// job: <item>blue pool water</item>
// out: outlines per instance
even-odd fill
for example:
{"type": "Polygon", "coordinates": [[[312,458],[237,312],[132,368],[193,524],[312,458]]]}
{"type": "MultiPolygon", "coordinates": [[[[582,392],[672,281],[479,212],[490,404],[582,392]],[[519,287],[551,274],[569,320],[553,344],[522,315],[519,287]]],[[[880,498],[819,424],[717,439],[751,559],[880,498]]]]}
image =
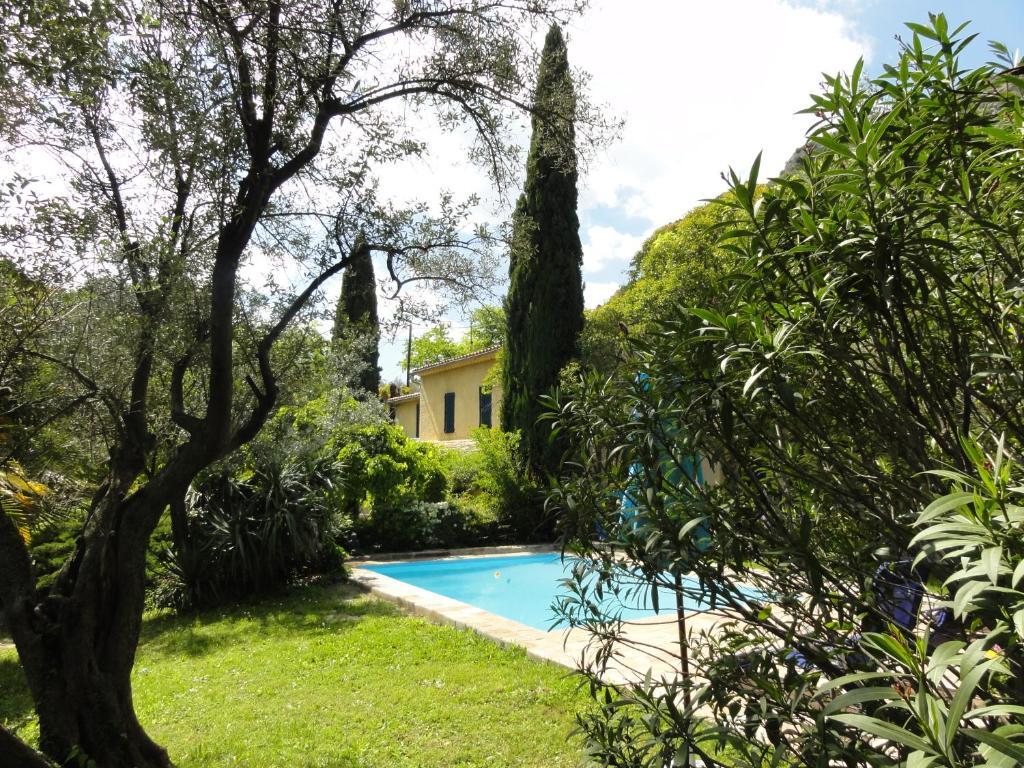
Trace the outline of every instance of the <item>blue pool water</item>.
{"type": "MultiPolygon", "coordinates": [[[[537,555],[413,561],[401,563],[366,566],[367,569],[545,631],[550,630],[557,618],[552,608],[560,595],[568,594],[559,582],[571,575],[572,561],[563,561],[558,553],[543,553],[537,555]]],[[[608,612],[630,619],[656,615],[648,599],[649,589],[640,589],[631,594],[625,605],[609,602],[608,612]]],[[[659,609],[674,615],[675,597],[668,589],[660,592],[659,609]]],[[[708,608],[703,602],[687,594],[684,604],[687,610],[699,610],[708,608]]],[[[687,579],[685,586],[697,592],[696,580],[687,579]]]]}

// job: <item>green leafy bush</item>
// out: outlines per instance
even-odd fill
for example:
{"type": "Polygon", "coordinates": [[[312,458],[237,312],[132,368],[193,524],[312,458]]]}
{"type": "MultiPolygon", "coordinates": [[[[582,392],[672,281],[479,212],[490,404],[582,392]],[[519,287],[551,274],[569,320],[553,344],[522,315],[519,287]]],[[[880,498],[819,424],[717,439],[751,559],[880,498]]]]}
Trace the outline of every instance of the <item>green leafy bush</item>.
{"type": "Polygon", "coordinates": [[[74,513],[53,521],[33,531],[29,549],[39,589],[48,589],[52,584],[58,572],[67,558],[72,555],[76,547],[76,542],[81,533],[85,518],[85,509],[80,509],[74,513]]]}
{"type": "Polygon", "coordinates": [[[355,529],[359,542],[373,551],[384,551],[397,552],[425,549],[476,546],[487,543],[493,527],[486,519],[481,519],[472,507],[453,502],[435,502],[413,501],[394,508],[375,509],[373,514],[359,520],[355,529]]]}
{"type": "Polygon", "coordinates": [[[542,510],[539,488],[527,478],[516,434],[483,428],[472,433],[477,447],[470,451],[456,451],[408,440],[398,427],[389,427],[358,430],[354,440],[341,450],[339,458],[346,468],[346,502],[359,508],[353,517],[358,548],[363,551],[399,551],[425,548],[471,546],[495,543],[547,540],[551,534],[542,510]]]}
{"type": "Polygon", "coordinates": [[[484,500],[484,507],[494,518],[506,537],[517,542],[551,540],[550,520],[544,513],[540,487],[532,480],[520,447],[520,436],[517,431],[507,432],[485,428],[479,428],[472,433],[479,450],[480,471],[476,484],[484,500]]]}
{"type": "Polygon", "coordinates": [[[439,449],[433,445],[408,439],[400,427],[389,424],[377,424],[344,431],[340,436],[333,437],[334,442],[345,442],[337,454],[337,460],[345,470],[345,497],[353,505],[365,505],[372,509],[394,508],[415,501],[439,502],[443,499],[447,482],[439,449]]]}
{"type": "MultiPolygon", "coordinates": [[[[29,552],[37,581],[37,587],[41,590],[48,590],[67,559],[74,553],[87,516],[87,508],[84,502],[80,502],[63,511],[32,530],[29,552]]],[[[147,591],[152,591],[163,571],[163,563],[171,546],[170,518],[166,513],[161,518],[151,537],[147,551],[146,584],[147,591]]]]}
{"type": "Polygon", "coordinates": [[[408,439],[399,427],[387,424],[353,428],[331,437],[334,442],[343,444],[336,456],[343,473],[341,484],[344,508],[352,521],[354,537],[352,544],[357,550],[370,552],[415,550],[425,548],[471,546],[494,540],[496,527],[489,506],[478,502],[477,497],[481,495],[480,479],[485,475],[483,453],[452,451],[439,446],[408,439]]]}
{"type": "Polygon", "coordinates": [[[303,461],[291,456],[276,456],[251,468],[217,467],[196,480],[187,500],[186,548],[166,560],[166,568],[157,581],[153,603],[180,608],[206,606],[273,589],[304,573],[340,573],[346,553],[336,544],[341,532],[338,520],[339,496],[336,481],[340,470],[329,460],[303,461]]]}
{"type": "Polygon", "coordinates": [[[595,760],[621,766],[684,765],[697,756],[708,766],[821,765],[924,766],[1017,765],[1024,759],[1024,607],[1020,461],[1024,452],[1024,415],[1020,371],[1024,369],[1024,221],[1019,214],[1024,188],[1024,85],[1004,47],[994,47],[999,63],[965,70],[957,59],[970,40],[939,16],[917,26],[898,63],[866,81],[861,63],[848,75],[831,77],[810,108],[820,120],[796,174],[761,188],[757,162],[746,179],[732,173],[731,195],[721,201],[737,222],[720,243],[737,258],[736,280],[724,282],[717,303],[657,318],[655,332],[627,340],[627,364],[612,375],[581,371],[553,417],[574,448],[569,470],[550,496],[571,546],[585,555],[574,575],[575,591],[561,607],[570,623],[592,631],[601,649],[634,642],[603,615],[626,575],[644,574],[635,590],[677,593],[674,574],[695,573],[698,582],[683,593],[708,599],[727,617],[716,629],[690,632],[687,680],[655,680],[633,689],[602,686],[600,664],[586,670],[603,700],[599,710],[579,718],[595,760]],[[956,620],[932,632],[924,615],[898,623],[888,593],[894,568],[904,568],[904,594],[921,582],[939,586],[928,607],[951,607],[956,620]],[[714,483],[692,482],[698,457],[714,483]],[[975,441],[997,448],[986,457],[975,441]]]}
{"type": "Polygon", "coordinates": [[[326,398],[319,398],[301,406],[280,408],[260,437],[233,460],[219,465],[197,480],[189,499],[187,547],[166,562],[157,585],[155,602],[182,606],[208,604],[277,586],[302,573],[338,570],[345,552],[403,551],[429,548],[471,546],[530,535],[536,523],[523,512],[538,501],[536,489],[523,482],[514,436],[481,430],[480,450],[463,453],[408,439],[399,427],[374,420],[359,422],[369,407],[356,401],[343,403],[339,413],[326,398]]]}
{"type": "Polygon", "coordinates": [[[176,608],[206,606],[274,588],[307,573],[341,573],[345,555],[344,544],[351,540],[351,522],[344,514],[347,468],[336,458],[332,440],[374,414],[373,406],[347,397],[338,402],[323,396],[299,406],[280,407],[259,436],[240,453],[210,468],[196,479],[186,500],[186,513],[173,551],[167,550],[155,580],[152,603],[176,608]]]}
{"type": "Polygon", "coordinates": [[[480,494],[480,482],[484,467],[483,455],[478,447],[471,450],[446,450],[442,453],[444,470],[448,480],[448,495],[449,499],[480,494]]]}

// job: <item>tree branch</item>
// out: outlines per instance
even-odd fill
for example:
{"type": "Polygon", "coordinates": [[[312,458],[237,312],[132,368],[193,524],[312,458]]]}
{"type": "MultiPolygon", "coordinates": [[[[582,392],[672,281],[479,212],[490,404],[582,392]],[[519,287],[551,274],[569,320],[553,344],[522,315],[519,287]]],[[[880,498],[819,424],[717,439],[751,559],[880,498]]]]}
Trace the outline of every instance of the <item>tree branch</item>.
{"type": "Polygon", "coordinates": [[[54,764],[42,755],[34,750],[0,725],[0,764],[9,768],[54,768],[54,764]]]}
{"type": "Polygon", "coordinates": [[[72,363],[37,350],[25,349],[24,354],[38,358],[54,364],[64,369],[104,403],[113,419],[117,429],[123,429],[121,405],[112,394],[99,386],[92,378],[88,376],[72,363]]]}
{"type": "Polygon", "coordinates": [[[174,363],[172,370],[170,386],[171,414],[172,421],[191,435],[196,435],[202,427],[203,423],[202,419],[188,413],[184,406],[183,380],[194,356],[195,347],[174,363]]]}
{"type": "Polygon", "coordinates": [[[251,380],[250,385],[256,395],[257,401],[248,419],[236,432],[230,442],[229,452],[251,440],[259,431],[276,402],[278,391],[275,375],[270,362],[270,354],[275,343],[290,323],[308,302],[314,293],[329,279],[340,272],[348,265],[351,257],[346,255],[311,281],[303,291],[295,297],[274,326],[266,333],[259,343],[257,350],[257,359],[263,386],[262,394],[251,380]]]}

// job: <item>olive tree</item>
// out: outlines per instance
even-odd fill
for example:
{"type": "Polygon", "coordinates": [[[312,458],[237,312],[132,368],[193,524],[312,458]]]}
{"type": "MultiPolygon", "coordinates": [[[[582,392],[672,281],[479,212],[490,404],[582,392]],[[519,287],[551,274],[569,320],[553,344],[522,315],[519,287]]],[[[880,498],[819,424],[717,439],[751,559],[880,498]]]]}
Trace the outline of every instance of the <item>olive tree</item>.
{"type": "MultiPolygon", "coordinates": [[[[274,345],[291,322],[307,310],[330,278],[344,269],[358,233],[380,253],[396,286],[435,275],[455,297],[483,281],[494,262],[486,231],[466,223],[467,207],[449,197],[432,207],[423,202],[394,204],[378,195],[376,169],[426,154],[426,124],[471,137],[470,153],[503,189],[516,159],[512,115],[532,108],[529,86],[535,64],[532,29],[567,20],[581,8],[571,0],[464,2],[457,0],[303,0],[299,2],[204,0],[180,3],[41,0],[2,5],[1,131],[5,141],[5,258],[69,291],[88,281],[105,281],[118,300],[102,339],[85,314],[47,349],[22,349],[24,355],[46,356],[68,382],[104,410],[109,429],[109,458],[77,549],[47,594],[37,590],[24,542],[8,515],[0,514],[0,596],[38,714],[41,750],[61,764],[86,759],[104,766],[168,766],[167,752],[148,737],[133,710],[130,676],[140,632],[146,543],[164,510],[181,515],[185,491],[198,472],[257,435],[277,400],[274,345]],[[260,274],[300,283],[299,289],[254,290],[246,281],[260,274]]],[[[9,733],[0,732],[0,755],[22,749],[9,733]]]]}

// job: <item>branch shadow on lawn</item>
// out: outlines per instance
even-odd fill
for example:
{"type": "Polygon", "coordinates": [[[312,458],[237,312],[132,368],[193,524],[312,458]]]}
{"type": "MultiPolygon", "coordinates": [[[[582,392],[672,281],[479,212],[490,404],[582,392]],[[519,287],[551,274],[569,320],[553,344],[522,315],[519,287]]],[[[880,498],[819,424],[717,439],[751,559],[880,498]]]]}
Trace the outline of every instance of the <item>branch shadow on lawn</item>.
{"type": "MultiPolygon", "coordinates": [[[[251,642],[254,634],[268,638],[327,630],[335,633],[348,631],[365,619],[398,615],[398,610],[390,604],[369,598],[365,593],[348,584],[319,580],[314,583],[290,588],[217,608],[177,614],[165,610],[145,616],[140,643],[140,652],[162,656],[200,658],[229,643],[251,642]]],[[[15,649],[0,649],[0,723],[13,732],[30,738],[34,730],[35,716],[33,703],[15,649]]]]}

